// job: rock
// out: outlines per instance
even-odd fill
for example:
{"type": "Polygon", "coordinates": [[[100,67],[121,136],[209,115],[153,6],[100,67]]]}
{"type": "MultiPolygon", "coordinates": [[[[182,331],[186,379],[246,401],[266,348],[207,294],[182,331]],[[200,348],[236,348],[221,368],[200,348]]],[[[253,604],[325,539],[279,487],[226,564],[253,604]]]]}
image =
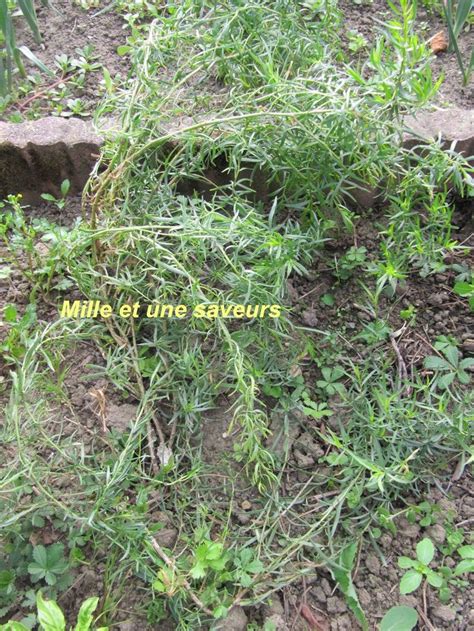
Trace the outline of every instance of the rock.
{"type": "Polygon", "coordinates": [[[456,614],[449,606],[445,605],[439,605],[432,610],[432,615],[439,620],[446,622],[453,622],[456,618],[456,614]]]}
{"type": "Polygon", "coordinates": [[[309,308],[304,311],[302,315],[302,319],[305,324],[310,327],[316,327],[318,323],[318,320],[316,312],[314,308],[309,308]]]}
{"type": "Polygon", "coordinates": [[[384,533],[380,538],[380,543],[383,548],[389,548],[392,544],[392,536],[388,533],[384,533]]]}
{"type": "Polygon", "coordinates": [[[172,548],[176,542],[178,534],[177,530],[173,528],[164,528],[155,533],[154,537],[161,546],[167,548],[172,548]]]}
{"type": "Polygon", "coordinates": [[[461,346],[461,347],[464,353],[472,355],[473,353],[474,355],[474,339],[470,340],[469,339],[464,341],[463,342],[461,346]]]}
{"type": "Polygon", "coordinates": [[[426,111],[417,112],[416,116],[408,116],[404,121],[407,131],[402,144],[409,149],[421,144],[437,140],[440,136],[444,148],[452,148],[466,157],[474,156],[474,109],[449,108],[444,110],[426,111]]]}
{"type": "Polygon", "coordinates": [[[367,568],[372,574],[379,575],[380,569],[380,561],[377,556],[376,557],[374,554],[370,554],[366,557],[365,564],[367,568]]]}
{"type": "Polygon", "coordinates": [[[247,627],[248,620],[244,610],[241,606],[236,606],[231,608],[226,617],[219,621],[213,628],[214,631],[245,631],[247,627]]]}
{"type": "Polygon", "coordinates": [[[237,518],[240,524],[244,525],[250,522],[251,517],[250,516],[250,515],[240,510],[234,510],[233,513],[237,518]]]}
{"type": "Polygon", "coordinates": [[[435,524],[427,529],[427,533],[428,537],[432,539],[436,544],[443,544],[446,539],[446,532],[443,526],[439,524],[435,524]]]}
{"type": "Polygon", "coordinates": [[[303,432],[297,439],[294,444],[295,448],[307,454],[311,455],[316,459],[318,459],[324,455],[325,451],[317,441],[313,437],[310,432],[303,432]]]}
{"type": "Polygon", "coordinates": [[[102,139],[95,131],[92,124],[81,119],[52,117],[18,123],[0,122],[0,198],[4,198],[9,194],[22,194],[24,203],[33,204],[42,202],[41,193],[48,193],[57,198],[61,197],[60,186],[67,178],[70,182],[70,194],[77,194],[81,193],[99,156],[102,139]]]}
{"type": "Polygon", "coordinates": [[[346,612],[347,608],[344,600],[335,596],[327,599],[327,611],[332,614],[341,613],[346,612]]]}
{"type": "Polygon", "coordinates": [[[310,455],[306,455],[297,449],[294,449],[294,457],[298,466],[302,468],[306,468],[310,467],[315,464],[314,458],[310,455]]]}
{"type": "Polygon", "coordinates": [[[427,297],[427,302],[431,305],[436,306],[440,306],[443,302],[443,297],[441,293],[436,292],[427,297]]]}
{"type": "Polygon", "coordinates": [[[331,586],[329,582],[326,578],[322,578],[321,581],[321,587],[323,588],[324,592],[327,596],[330,596],[332,592],[332,590],[331,586]]]}
{"type": "Polygon", "coordinates": [[[338,631],[353,631],[354,627],[354,625],[349,615],[347,614],[343,614],[342,616],[338,617],[338,631]]]}
{"type": "Polygon", "coordinates": [[[123,432],[129,429],[132,422],[136,418],[138,409],[137,405],[127,404],[120,405],[110,404],[107,409],[106,425],[110,428],[113,428],[120,432],[123,432]]]}
{"type": "Polygon", "coordinates": [[[284,616],[284,608],[278,595],[273,594],[268,604],[264,605],[263,610],[264,616],[267,617],[276,615],[280,616],[284,616]]]}
{"type": "Polygon", "coordinates": [[[397,526],[402,532],[404,537],[413,538],[413,539],[418,538],[420,531],[420,527],[416,524],[412,524],[405,519],[406,518],[401,518],[398,522],[397,526]]]}
{"type": "Polygon", "coordinates": [[[316,586],[312,588],[311,592],[314,597],[318,602],[322,603],[326,602],[327,597],[324,591],[320,585],[316,585],[316,586]]]}

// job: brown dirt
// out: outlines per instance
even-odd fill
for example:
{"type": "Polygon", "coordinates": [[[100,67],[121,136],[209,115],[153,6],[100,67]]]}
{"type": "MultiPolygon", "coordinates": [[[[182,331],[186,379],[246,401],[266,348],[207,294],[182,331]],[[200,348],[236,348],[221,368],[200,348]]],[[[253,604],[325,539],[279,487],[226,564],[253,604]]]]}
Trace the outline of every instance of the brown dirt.
{"type": "MultiPolygon", "coordinates": [[[[54,62],[57,55],[65,54],[72,59],[80,57],[79,51],[87,45],[92,46],[96,61],[108,70],[112,78],[118,75],[125,79],[128,73],[129,65],[127,57],[121,57],[117,52],[118,47],[125,44],[128,32],[124,20],[113,10],[95,16],[98,10],[83,10],[71,0],[55,0],[49,7],[39,6],[37,10],[39,27],[43,40],[42,44],[37,45],[22,19],[18,23],[18,41],[27,45],[47,67],[56,73],[57,79],[45,76],[43,85],[36,92],[41,92],[58,81],[61,75],[54,62]]],[[[88,73],[84,88],[73,88],[73,98],[79,98],[85,102],[88,115],[92,114],[103,95],[98,83],[102,78],[102,69],[88,73]]],[[[6,114],[19,113],[23,115],[45,116],[52,111],[52,106],[47,98],[31,98],[35,95],[30,93],[20,100],[19,104],[13,104],[6,114]]],[[[30,71],[39,72],[35,66],[29,65],[30,71]]],[[[64,83],[68,85],[67,77],[64,83]]]]}

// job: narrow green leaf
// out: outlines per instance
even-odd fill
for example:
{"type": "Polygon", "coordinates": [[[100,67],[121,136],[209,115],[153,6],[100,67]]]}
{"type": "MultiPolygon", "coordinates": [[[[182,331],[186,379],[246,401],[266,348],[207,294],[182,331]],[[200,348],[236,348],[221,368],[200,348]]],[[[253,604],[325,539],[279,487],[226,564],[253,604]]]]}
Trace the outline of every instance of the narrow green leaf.
{"type": "Polygon", "coordinates": [[[99,597],[91,597],[84,601],[79,611],[75,631],[89,631],[91,625],[93,620],[93,614],[97,607],[99,601],[99,597]]]}
{"type": "Polygon", "coordinates": [[[50,76],[54,76],[54,72],[53,72],[42,62],[36,56],[28,47],[24,46],[19,46],[18,49],[21,53],[39,68],[43,72],[50,76]]]}

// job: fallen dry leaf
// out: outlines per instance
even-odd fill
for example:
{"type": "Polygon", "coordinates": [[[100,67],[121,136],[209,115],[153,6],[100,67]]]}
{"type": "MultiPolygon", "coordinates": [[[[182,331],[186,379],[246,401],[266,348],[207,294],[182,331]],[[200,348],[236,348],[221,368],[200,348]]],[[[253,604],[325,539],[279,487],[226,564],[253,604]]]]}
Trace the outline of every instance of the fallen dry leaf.
{"type": "Polygon", "coordinates": [[[448,47],[448,40],[444,31],[437,32],[431,39],[430,37],[429,43],[434,54],[438,54],[446,51],[448,47]]]}
{"type": "Polygon", "coordinates": [[[89,390],[89,396],[93,398],[96,404],[96,408],[94,411],[97,416],[100,420],[102,425],[102,429],[103,433],[107,432],[106,420],[107,402],[104,389],[99,388],[89,390]]]}

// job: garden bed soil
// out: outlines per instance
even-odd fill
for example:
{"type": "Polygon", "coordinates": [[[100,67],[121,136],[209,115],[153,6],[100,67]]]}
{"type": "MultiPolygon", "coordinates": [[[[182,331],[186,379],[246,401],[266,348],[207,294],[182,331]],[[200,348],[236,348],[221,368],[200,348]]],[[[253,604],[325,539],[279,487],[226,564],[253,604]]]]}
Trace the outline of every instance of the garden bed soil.
{"type": "MultiPolygon", "coordinates": [[[[440,542],[447,534],[442,521],[425,529],[400,517],[396,534],[384,533],[380,539],[360,549],[354,579],[363,606],[373,630],[389,607],[397,603],[414,605],[420,613],[420,629],[441,629],[463,631],[474,628],[474,604],[472,590],[456,590],[449,605],[442,605],[431,588],[401,598],[397,587],[402,572],[397,565],[398,555],[413,555],[416,542],[425,534],[440,542]]],[[[404,332],[398,343],[407,361],[419,366],[437,335],[454,335],[461,343],[464,356],[473,354],[474,319],[465,302],[452,292],[453,273],[449,271],[422,279],[414,275],[408,278],[395,302],[382,300],[380,316],[389,322],[394,330],[401,328],[400,309],[411,304],[417,308],[416,323],[404,332]]],[[[62,53],[72,55],[87,43],[94,45],[99,61],[113,74],[127,75],[127,61],[116,53],[117,47],[125,42],[124,22],[113,10],[94,17],[68,1],[58,0],[51,9],[41,8],[37,11],[45,43],[39,48],[29,42],[32,49],[48,65],[53,65],[55,56],[62,53]]],[[[280,617],[283,629],[299,630],[348,631],[358,627],[327,571],[320,571],[303,583],[289,586],[276,595],[274,607],[253,607],[247,612],[249,621],[262,623],[270,616],[280,617]],[[305,606],[311,610],[320,627],[310,624],[305,606]]],[[[293,278],[290,283],[294,314],[303,326],[327,330],[336,329],[343,322],[352,336],[367,322],[368,315],[358,307],[360,288],[355,277],[339,286],[332,275],[316,262],[310,279],[293,278]],[[320,297],[329,292],[335,295],[335,304],[331,308],[321,304],[320,297]]],[[[87,380],[91,364],[100,364],[102,358],[87,345],[74,355],[74,368],[68,377],[71,403],[84,425],[83,441],[87,443],[101,435],[102,429],[90,395],[92,389],[106,389],[108,405],[134,405],[117,396],[111,384],[87,380]]],[[[474,518],[474,487],[470,473],[465,471],[460,479],[452,483],[456,462],[423,499],[439,504],[443,513],[452,515],[452,523],[469,535],[474,518]]],[[[78,569],[74,585],[58,600],[73,616],[84,597],[95,595],[103,596],[105,561],[78,569]]],[[[435,76],[444,71],[446,78],[437,101],[469,107],[473,104],[472,88],[462,88],[454,54],[444,53],[432,62],[435,76]]],[[[170,620],[150,627],[136,611],[141,595],[141,582],[130,577],[129,587],[121,596],[113,629],[128,631],[132,629],[174,629],[170,620]]],[[[376,0],[368,6],[342,0],[347,29],[360,31],[370,41],[377,20],[386,9],[385,2],[376,0]]],[[[233,442],[223,437],[229,418],[217,412],[211,414],[203,445],[204,453],[214,462],[227,458],[233,442]]],[[[0,281],[0,304],[14,303],[21,315],[28,302],[30,283],[16,275],[0,281]]],[[[47,204],[31,210],[31,216],[43,217],[67,226],[80,214],[80,200],[69,199],[64,211],[47,204]]],[[[232,518],[244,528],[252,529],[251,505],[260,499],[244,484],[237,490],[232,518]]],[[[355,233],[356,245],[367,247],[368,257],[377,255],[379,245],[372,215],[359,220],[355,233]]],[[[471,200],[460,205],[454,222],[459,227],[452,237],[468,245],[474,231],[471,200]]],[[[304,465],[293,447],[290,462],[292,472],[289,487],[306,479],[315,464],[304,465]]],[[[83,94],[92,112],[98,101],[97,75],[90,75],[83,94]]],[[[422,32],[427,38],[444,27],[440,20],[421,9],[420,20],[428,25],[422,32]]],[[[58,313],[52,296],[52,303],[40,303],[39,315],[45,322],[56,320],[58,313]]],[[[325,254],[333,256],[344,252],[353,242],[338,241],[330,244],[325,254]]],[[[0,368],[3,404],[8,400],[9,366],[0,368]]],[[[305,428],[297,425],[292,432],[292,441],[305,440],[305,428]]],[[[349,344],[348,352],[363,356],[367,351],[365,345],[349,344]]],[[[472,35],[462,34],[461,49],[466,52],[472,35]]],[[[222,490],[216,500],[226,503],[227,499],[222,490]]],[[[390,343],[385,341],[387,354],[394,354],[390,343]]],[[[42,113],[48,112],[48,103],[44,101],[42,113]]],[[[174,528],[171,514],[168,529],[174,528]]]]}

